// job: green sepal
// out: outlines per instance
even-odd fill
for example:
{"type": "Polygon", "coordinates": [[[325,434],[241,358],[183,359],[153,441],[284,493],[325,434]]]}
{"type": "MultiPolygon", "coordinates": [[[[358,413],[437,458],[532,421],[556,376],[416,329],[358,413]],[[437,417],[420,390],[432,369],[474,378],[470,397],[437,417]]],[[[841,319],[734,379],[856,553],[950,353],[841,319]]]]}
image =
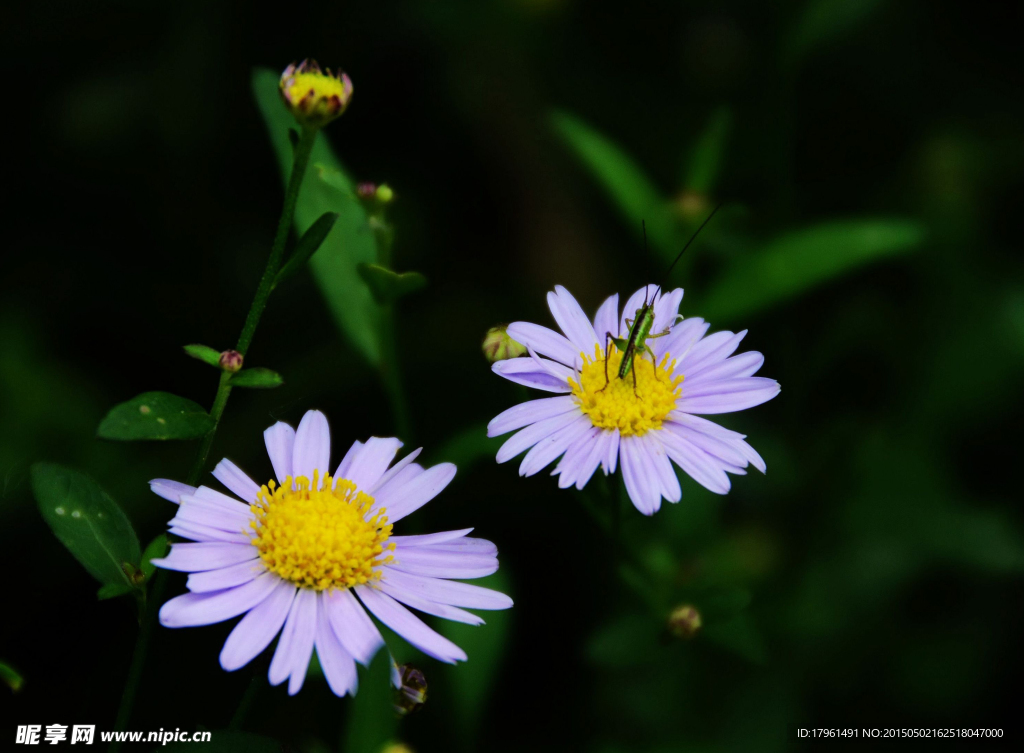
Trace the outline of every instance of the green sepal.
{"type": "Polygon", "coordinates": [[[298,241],[290,257],[284,266],[278,273],[274,282],[275,287],[301,269],[320,247],[332,229],[339,216],[337,212],[325,212],[306,230],[298,241]]]}
{"type": "Polygon", "coordinates": [[[220,368],[219,360],[221,353],[210,347],[199,344],[191,344],[182,347],[186,354],[211,366],[216,368],[220,368]]]}
{"type": "Polygon", "coordinates": [[[18,692],[24,683],[23,677],[12,667],[4,662],[0,662],[0,679],[11,688],[12,692],[18,692]]]}
{"type": "Polygon", "coordinates": [[[370,290],[374,298],[378,304],[387,305],[404,296],[421,289],[426,286],[427,280],[421,273],[413,272],[397,273],[376,264],[361,263],[357,267],[358,272],[370,290]]]}
{"type": "Polygon", "coordinates": [[[233,387],[256,388],[264,389],[277,387],[283,384],[284,381],[281,375],[274,371],[266,368],[258,367],[248,369],[244,369],[232,375],[227,383],[233,387]]]}
{"type": "Polygon", "coordinates": [[[134,585],[131,575],[141,558],[139,542],[130,522],[116,502],[92,478],[73,470],[53,463],[39,462],[31,466],[31,486],[42,516],[56,536],[89,573],[104,585],[124,585],[130,590],[134,585]]]}
{"type": "Polygon", "coordinates": [[[186,440],[199,439],[214,427],[214,421],[202,407],[190,400],[164,392],[148,392],[115,406],[101,422],[97,432],[98,436],[105,439],[128,441],[151,440],[186,440]]]}

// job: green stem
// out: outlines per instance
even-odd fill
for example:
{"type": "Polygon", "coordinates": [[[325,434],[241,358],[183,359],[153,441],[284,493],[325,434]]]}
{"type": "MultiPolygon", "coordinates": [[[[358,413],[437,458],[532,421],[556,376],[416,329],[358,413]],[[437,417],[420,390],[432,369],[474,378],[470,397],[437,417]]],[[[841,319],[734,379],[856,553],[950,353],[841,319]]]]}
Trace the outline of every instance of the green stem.
{"type": "MultiPolygon", "coordinates": [[[[303,128],[295,147],[293,166],[286,190],[282,211],[269,257],[239,338],[236,348],[243,356],[247,352],[273,289],[275,280],[283,262],[286,245],[294,219],[295,207],[317,134],[315,129],[303,128]]],[[[168,581],[168,574],[161,568],[153,578],[153,587],[137,637],[132,660],[115,723],[115,731],[123,731],[128,723],[144,667],[150,638],[168,581]]],[[[210,413],[214,423],[202,440],[187,479],[189,485],[197,484],[203,472],[218,427],[232,389],[229,382],[230,374],[222,371],[210,413]]],[[[116,752],[121,746],[115,740],[109,749],[116,752]]]]}
{"type": "MultiPolygon", "coordinates": [[[[412,441],[412,427],[409,409],[399,370],[399,353],[397,341],[396,303],[389,303],[381,306],[380,330],[381,334],[381,361],[380,372],[389,401],[398,436],[408,443],[412,441]]],[[[394,234],[392,229],[385,221],[381,213],[368,218],[375,237],[378,265],[391,270],[392,256],[391,252],[394,234]]]]}

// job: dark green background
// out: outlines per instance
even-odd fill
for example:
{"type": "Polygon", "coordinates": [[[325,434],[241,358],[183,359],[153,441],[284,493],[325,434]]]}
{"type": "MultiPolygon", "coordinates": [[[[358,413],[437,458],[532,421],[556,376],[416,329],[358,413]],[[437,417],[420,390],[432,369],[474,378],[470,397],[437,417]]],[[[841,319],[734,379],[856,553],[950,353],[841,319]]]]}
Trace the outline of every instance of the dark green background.
{"type": "MultiPolygon", "coordinates": [[[[94,440],[95,427],[110,406],[149,389],[169,390],[208,405],[216,375],[179,349],[192,341],[226,348],[236,338],[268,251],[281,201],[280,176],[248,83],[253,65],[283,66],[308,54],[347,71],[356,86],[351,109],[326,134],[353,177],[394,186],[395,266],[424,272],[431,285],[401,304],[399,347],[417,437],[430,459],[462,461],[455,483],[402,531],[474,526],[501,549],[503,575],[517,606],[478,630],[468,664],[452,670],[420,657],[431,700],[398,731],[416,750],[769,751],[812,747],[796,737],[796,727],[996,727],[1018,736],[1024,556],[1019,481],[1024,312],[1021,246],[1024,152],[1018,12],[1009,3],[849,0],[641,3],[526,0],[249,5],[245,3],[24,3],[8,10],[3,32],[8,126],[0,307],[0,517],[4,563],[0,655],[27,678],[23,691],[0,702],[5,747],[17,724],[88,723],[111,729],[136,630],[129,600],[95,601],[96,584],[53,537],[31,500],[26,469],[40,459],[88,471],[123,505],[144,544],[161,530],[173,508],[147,491],[149,477],[184,478],[194,449],[188,444],[115,444],[94,440]],[[749,266],[770,240],[828,221],[897,218],[921,225],[925,242],[812,286],[793,268],[794,294],[737,316],[759,281],[735,289],[712,328],[743,329],[784,389],[772,403],[722,421],[747,435],[768,463],[768,474],[737,477],[729,497],[714,497],[687,479],[682,502],[646,519],[629,509],[624,534],[646,557],[669,603],[689,601],[709,610],[708,629],[689,643],[665,640],[660,622],[617,576],[613,553],[574,492],[559,492],[548,474],[521,481],[514,463],[498,467],[478,431],[446,453],[444,444],[522,398],[522,393],[490,373],[478,346],[488,326],[520,318],[550,324],[543,293],[561,282],[591,311],[612,291],[627,295],[666,266],[644,256],[638,231],[550,126],[553,109],[570,112],[620,145],[669,199],[678,196],[698,139],[715,113],[729,111],[732,124],[710,200],[729,206],[672,280],[687,288],[682,313],[700,316],[725,274],[749,266]],[[714,625],[713,608],[749,595],[714,625]]],[[[235,393],[214,448],[262,480],[271,474],[259,432],[317,407],[331,419],[336,447],[394,428],[380,380],[336,329],[308,273],[274,294],[249,359],[282,372],[284,388],[235,393]]],[[[252,673],[222,673],[216,658],[230,625],[175,631],[159,629],[131,729],[223,728],[252,673]]],[[[308,752],[337,747],[350,707],[313,676],[295,699],[279,688],[261,692],[246,727],[308,752]]]]}

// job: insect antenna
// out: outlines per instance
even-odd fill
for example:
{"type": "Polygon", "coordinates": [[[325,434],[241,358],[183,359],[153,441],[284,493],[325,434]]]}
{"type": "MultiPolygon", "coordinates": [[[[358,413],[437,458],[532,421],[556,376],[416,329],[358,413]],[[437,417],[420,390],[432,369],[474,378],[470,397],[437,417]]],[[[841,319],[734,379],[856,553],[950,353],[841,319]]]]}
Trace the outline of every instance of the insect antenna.
{"type": "Polygon", "coordinates": [[[723,201],[716,206],[696,230],[676,257],[664,274],[663,283],[659,284],[657,289],[660,290],[667,281],[672,270],[682,257],[687,249],[723,205],[723,201]]]}
{"type": "MultiPolygon", "coordinates": [[[[644,241],[645,261],[646,270],[645,279],[649,280],[651,275],[651,259],[647,240],[645,220],[642,219],[642,232],[644,241]]],[[[649,284],[645,282],[645,291],[644,306],[647,307],[647,297],[649,284]]]]}

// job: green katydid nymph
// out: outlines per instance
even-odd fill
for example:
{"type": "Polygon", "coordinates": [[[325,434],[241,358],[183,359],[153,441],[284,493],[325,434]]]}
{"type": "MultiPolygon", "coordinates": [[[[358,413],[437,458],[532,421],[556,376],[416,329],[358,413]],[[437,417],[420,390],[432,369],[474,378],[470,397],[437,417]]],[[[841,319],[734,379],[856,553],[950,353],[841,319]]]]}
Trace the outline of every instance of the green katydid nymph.
{"type": "MultiPolygon", "coordinates": [[[[638,355],[642,358],[644,354],[648,355],[657,367],[656,357],[652,349],[646,344],[648,339],[658,338],[669,334],[670,328],[656,334],[651,333],[655,319],[654,306],[658,293],[662,287],[663,283],[657,286],[648,302],[646,289],[643,306],[635,311],[634,318],[625,320],[630,332],[626,338],[616,337],[610,332],[606,332],[604,368],[606,380],[605,385],[599,391],[606,389],[609,383],[608,366],[611,352],[609,343],[614,343],[615,347],[623,354],[618,367],[617,376],[622,381],[632,373],[634,394],[638,397],[636,390],[637,385],[634,361],[638,355]]],[[[665,273],[665,280],[688,248],[722,205],[718,204],[693,234],[676,257],[665,273]]],[[[646,251],[647,244],[645,223],[642,223],[646,251]]]]}

